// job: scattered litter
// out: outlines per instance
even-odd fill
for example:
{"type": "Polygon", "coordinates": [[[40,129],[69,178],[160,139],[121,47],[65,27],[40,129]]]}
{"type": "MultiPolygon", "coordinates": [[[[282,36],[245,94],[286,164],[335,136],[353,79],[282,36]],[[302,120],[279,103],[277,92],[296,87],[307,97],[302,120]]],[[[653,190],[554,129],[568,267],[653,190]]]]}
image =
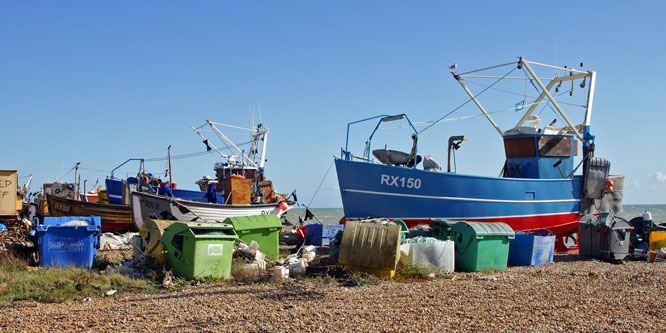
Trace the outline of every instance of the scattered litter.
{"type": "Polygon", "coordinates": [[[357,287],[361,285],[357,280],[350,280],[344,283],[345,284],[340,285],[340,287],[344,287],[348,288],[357,287]]]}
{"type": "Polygon", "coordinates": [[[289,265],[289,272],[290,276],[299,276],[305,273],[307,265],[306,261],[302,259],[299,259],[299,260],[289,265]]]}
{"type": "Polygon", "coordinates": [[[114,295],[117,291],[118,290],[110,290],[106,292],[106,294],[105,292],[106,296],[110,296],[114,295]]]}
{"type": "Polygon", "coordinates": [[[307,254],[312,252],[316,252],[316,250],[315,246],[311,245],[307,245],[309,246],[305,246],[302,251],[303,254],[307,254]]]}
{"type": "Polygon", "coordinates": [[[88,302],[92,299],[90,297],[86,297],[82,299],[82,303],[88,302]]]}
{"type": "Polygon", "coordinates": [[[289,270],[287,267],[281,266],[276,266],[273,271],[273,281],[276,282],[280,282],[284,280],[289,278],[289,270]]]}
{"type": "Polygon", "coordinates": [[[108,232],[102,234],[100,238],[100,249],[105,250],[126,250],[133,249],[132,240],[134,236],[138,235],[138,233],[126,233],[122,235],[118,235],[108,232]]]}
{"type": "Polygon", "coordinates": [[[657,258],[664,259],[666,259],[666,246],[665,248],[661,248],[656,250],[657,258]]]}

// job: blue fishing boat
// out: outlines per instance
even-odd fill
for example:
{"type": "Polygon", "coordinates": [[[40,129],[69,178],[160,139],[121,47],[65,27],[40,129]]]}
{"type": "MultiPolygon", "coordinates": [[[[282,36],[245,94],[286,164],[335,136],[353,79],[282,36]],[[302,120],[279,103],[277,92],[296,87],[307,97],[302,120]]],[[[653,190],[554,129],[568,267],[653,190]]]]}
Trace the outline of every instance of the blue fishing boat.
{"type": "Polygon", "coordinates": [[[621,212],[624,175],[609,176],[610,161],[594,156],[594,136],[589,132],[596,73],[564,67],[550,66],[528,61],[521,57],[518,61],[460,74],[451,72],[454,77],[503,139],[505,154],[504,166],[499,177],[460,174],[451,171],[451,155],[465,138],[461,136],[450,137],[448,141],[449,162],[446,171],[429,158],[423,159],[418,153],[419,131],[406,114],[381,115],[349,123],[347,127],[347,144],[335,162],[345,216],[346,220],[373,217],[401,219],[411,226],[431,223],[431,219],[466,220],[507,223],[515,230],[546,230],[558,235],[556,250],[563,251],[577,248],[575,244],[567,245],[564,239],[577,233],[579,219],[584,215],[608,211],[621,212]],[[477,98],[465,84],[465,80],[472,78],[500,80],[509,79],[522,79],[532,83],[539,93],[530,103],[521,103],[522,119],[513,127],[503,132],[477,98]],[[383,123],[405,120],[411,130],[412,148],[410,152],[382,149],[370,150],[373,137],[383,123]],[[560,101],[554,96],[564,82],[571,82],[572,89],[575,80],[582,89],[587,87],[584,106],[585,114],[580,125],[575,125],[564,112],[560,101]],[[355,156],[349,150],[349,133],[351,125],[373,120],[378,122],[366,143],[366,148],[362,156],[355,156]],[[566,125],[562,128],[553,128],[553,123],[543,128],[536,128],[539,118],[532,114],[538,106],[551,108],[566,125]],[[478,72],[496,69],[503,67],[526,74],[521,77],[479,75],[478,72]],[[546,79],[534,70],[539,65],[565,74],[546,79]],[[578,142],[582,143],[582,155],[579,163],[575,164],[578,142]],[[523,126],[527,121],[534,126],[523,126]],[[422,160],[424,165],[419,169],[418,165],[422,160]]]}

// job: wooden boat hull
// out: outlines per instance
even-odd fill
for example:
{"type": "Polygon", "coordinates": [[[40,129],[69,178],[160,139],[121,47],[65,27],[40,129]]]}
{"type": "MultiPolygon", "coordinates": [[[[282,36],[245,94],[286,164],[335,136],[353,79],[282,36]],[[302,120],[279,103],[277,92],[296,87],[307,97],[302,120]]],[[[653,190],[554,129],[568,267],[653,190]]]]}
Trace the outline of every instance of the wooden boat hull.
{"type": "Polygon", "coordinates": [[[131,192],[132,219],[136,228],[139,230],[144,221],[152,216],[162,219],[169,219],[173,218],[184,221],[194,221],[223,222],[227,217],[247,216],[267,214],[274,214],[280,216],[293,206],[293,202],[288,204],[287,210],[280,210],[279,203],[263,204],[239,205],[203,203],[140,192],[131,192]]]}
{"type": "Polygon", "coordinates": [[[125,206],[97,203],[86,202],[54,196],[47,196],[49,212],[51,216],[55,217],[66,216],[100,216],[102,231],[112,231],[110,232],[120,231],[135,230],[131,215],[131,210],[129,206],[125,206]]]}

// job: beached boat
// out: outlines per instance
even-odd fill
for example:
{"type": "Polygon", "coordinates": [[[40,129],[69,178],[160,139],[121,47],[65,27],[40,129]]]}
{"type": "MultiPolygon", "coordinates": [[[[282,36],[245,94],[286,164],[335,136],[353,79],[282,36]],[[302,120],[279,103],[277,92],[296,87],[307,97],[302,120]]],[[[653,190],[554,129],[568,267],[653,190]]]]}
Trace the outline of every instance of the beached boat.
{"type": "Polygon", "coordinates": [[[269,214],[281,216],[288,210],[294,206],[294,202],[279,202],[267,204],[238,205],[230,204],[221,204],[205,203],[152,194],[143,192],[131,192],[132,219],[136,228],[140,229],[146,219],[150,218],[167,219],[174,219],[185,221],[222,222],[228,217],[247,216],[269,214]]]}
{"type": "Polygon", "coordinates": [[[102,231],[126,231],[135,229],[132,220],[131,212],[129,206],[87,202],[53,195],[47,195],[48,207],[49,214],[54,217],[67,216],[101,216],[102,231]]]}
{"type": "MultiPolygon", "coordinates": [[[[146,191],[149,193],[156,193],[158,186],[156,185],[152,185],[140,187],[139,185],[144,183],[135,177],[129,177],[128,179],[108,178],[105,181],[109,196],[109,201],[111,204],[122,205],[124,201],[123,196],[123,188],[126,188],[125,194],[135,191],[146,191]]],[[[206,202],[205,193],[204,191],[189,190],[184,189],[172,188],[173,195],[177,198],[202,202],[206,202]]],[[[221,194],[218,194],[218,201],[223,201],[221,194]]]]}
{"type": "Polygon", "coordinates": [[[347,143],[351,124],[378,119],[377,125],[367,141],[363,156],[356,157],[345,147],[335,162],[344,211],[346,219],[358,219],[370,217],[401,218],[410,226],[431,223],[430,219],[466,220],[507,223],[515,230],[549,230],[558,236],[557,251],[564,251],[573,247],[565,245],[564,238],[577,232],[581,215],[611,210],[617,213],[622,211],[622,191],[624,176],[609,176],[610,161],[594,156],[594,136],[589,132],[596,73],[529,62],[521,57],[519,61],[461,74],[451,73],[503,139],[505,151],[504,167],[499,177],[458,174],[450,170],[450,152],[458,148],[464,137],[458,136],[448,138],[449,168],[444,172],[431,164],[417,170],[421,158],[417,153],[417,140],[420,133],[431,125],[419,132],[405,114],[376,116],[347,124],[347,143]],[[465,80],[472,78],[488,78],[499,81],[503,79],[523,79],[533,83],[539,94],[533,101],[515,106],[516,111],[524,111],[520,120],[514,128],[502,131],[474,94],[466,87],[465,80]],[[371,140],[382,123],[406,119],[412,132],[412,149],[410,153],[381,149],[372,151],[376,160],[369,156],[371,140]],[[575,80],[581,88],[588,88],[583,105],[585,112],[581,125],[575,125],[564,112],[561,104],[553,95],[564,82],[571,82],[571,97],[575,80]],[[567,126],[557,130],[550,125],[543,128],[536,128],[538,118],[532,115],[536,107],[550,107],[567,126]],[[522,77],[476,75],[481,71],[497,69],[507,66],[526,75],[522,77]],[[542,66],[565,74],[542,80],[532,67],[542,66]],[[578,145],[576,139],[582,143],[583,152],[580,163],[573,165],[578,145]],[[582,174],[574,175],[582,164],[582,174]],[[522,126],[528,120],[534,126],[522,126]]]}
{"type": "Polygon", "coordinates": [[[276,193],[271,182],[265,178],[264,173],[268,128],[260,124],[253,128],[244,128],[217,123],[206,120],[205,124],[192,129],[202,138],[208,150],[213,150],[225,160],[214,165],[215,178],[206,177],[196,182],[202,191],[188,191],[188,193],[173,191],[174,197],[162,196],[139,190],[146,187],[138,186],[136,190],[132,190],[130,203],[132,207],[133,220],[136,227],[140,228],[146,219],[152,216],[163,219],[176,218],[182,220],[196,220],[214,222],[220,222],[229,217],[268,214],[275,214],[280,216],[294,205],[295,194],[288,195],[276,193]],[[229,134],[218,130],[218,126],[232,128],[236,134],[250,139],[243,143],[250,146],[246,149],[242,149],[228,138],[229,134]],[[209,127],[221,140],[230,153],[217,148],[204,134],[203,127],[209,127]],[[216,188],[217,202],[213,203],[204,202],[205,189],[213,182],[216,188]],[[237,134],[242,131],[246,134],[237,134]]]}

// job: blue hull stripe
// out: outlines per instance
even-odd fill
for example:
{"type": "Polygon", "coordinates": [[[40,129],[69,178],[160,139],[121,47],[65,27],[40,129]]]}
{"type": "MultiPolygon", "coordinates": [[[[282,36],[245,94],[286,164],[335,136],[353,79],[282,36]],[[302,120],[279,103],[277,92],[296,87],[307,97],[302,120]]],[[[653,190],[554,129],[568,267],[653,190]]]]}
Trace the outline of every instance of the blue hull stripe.
{"type": "Polygon", "coordinates": [[[470,198],[455,197],[437,196],[419,195],[399,193],[383,192],[370,191],[350,189],[344,189],[343,192],[351,192],[367,194],[380,195],[402,197],[419,198],[426,199],[449,200],[463,201],[486,202],[509,203],[525,203],[529,204],[540,203],[548,203],[571,202],[579,202],[581,199],[570,199],[548,200],[510,200],[492,199],[470,198]]]}
{"type": "Polygon", "coordinates": [[[396,217],[410,219],[442,217],[465,219],[488,219],[496,217],[508,217],[527,218],[541,216],[546,219],[550,216],[561,214],[576,214],[580,211],[582,179],[578,176],[568,179],[524,179],[476,176],[442,172],[436,172],[363,162],[338,160],[335,161],[343,207],[347,218],[383,217],[396,217]]]}

